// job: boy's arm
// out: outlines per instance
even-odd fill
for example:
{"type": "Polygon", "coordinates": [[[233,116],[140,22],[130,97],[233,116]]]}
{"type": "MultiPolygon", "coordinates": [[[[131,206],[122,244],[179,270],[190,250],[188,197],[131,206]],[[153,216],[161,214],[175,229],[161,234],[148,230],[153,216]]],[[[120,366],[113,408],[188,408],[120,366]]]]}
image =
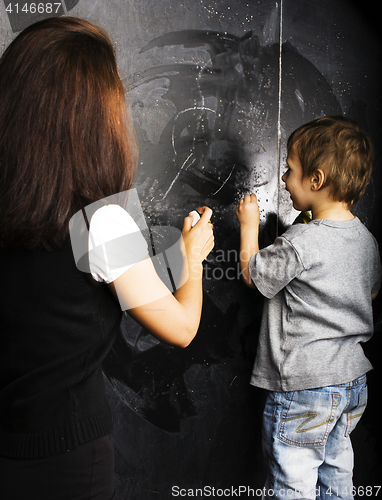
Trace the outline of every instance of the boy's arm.
{"type": "Polygon", "coordinates": [[[250,194],[241,199],[236,208],[236,212],[240,225],[240,264],[243,278],[246,285],[255,289],[255,285],[250,277],[248,268],[250,257],[259,251],[259,246],[258,242],[259,232],[260,214],[256,196],[255,194],[250,194]]]}

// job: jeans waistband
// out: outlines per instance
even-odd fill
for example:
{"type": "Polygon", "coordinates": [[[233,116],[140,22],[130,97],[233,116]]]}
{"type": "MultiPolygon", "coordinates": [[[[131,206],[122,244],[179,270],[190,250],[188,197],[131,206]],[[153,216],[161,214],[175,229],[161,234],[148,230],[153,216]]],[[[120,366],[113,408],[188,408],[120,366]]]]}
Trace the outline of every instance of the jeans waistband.
{"type": "Polygon", "coordinates": [[[350,382],[340,384],[336,384],[340,387],[350,387],[363,384],[366,382],[366,374],[364,374],[350,382]]]}

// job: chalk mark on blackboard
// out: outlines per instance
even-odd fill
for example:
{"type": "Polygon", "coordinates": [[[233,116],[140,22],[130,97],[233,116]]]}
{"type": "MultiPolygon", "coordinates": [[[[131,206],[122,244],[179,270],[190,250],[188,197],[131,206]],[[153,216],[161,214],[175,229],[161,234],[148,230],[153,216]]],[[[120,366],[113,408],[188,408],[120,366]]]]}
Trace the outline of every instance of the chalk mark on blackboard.
{"type": "MultiPolygon", "coordinates": [[[[170,185],[164,194],[163,194],[161,199],[164,200],[167,196],[171,190],[173,186],[179,177],[182,171],[184,171],[188,169],[196,160],[194,157],[191,163],[187,164],[190,158],[192,158],[193,154],[194,153],[190,153],[189,155],[183,163],[179,170],[176,174],[170,185]]],[[[153,197],[152,200],[154,199],[153,197]]]]}

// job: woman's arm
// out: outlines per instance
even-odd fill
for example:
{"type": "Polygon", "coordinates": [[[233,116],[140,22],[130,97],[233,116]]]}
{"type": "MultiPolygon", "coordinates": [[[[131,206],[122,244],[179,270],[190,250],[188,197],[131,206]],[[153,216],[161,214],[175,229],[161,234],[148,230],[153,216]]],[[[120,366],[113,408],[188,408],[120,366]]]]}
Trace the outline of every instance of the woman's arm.
{"type": "Polygon", "coordinates": [[[204,206],[202,216],[195,226],[191,227],[193,219],[192,215],[185,218],[182,233],[182,252],[186,258],[184,259],[185,271],[188,275],[185,283],[172,294],[159,277],[155,270],[152,260],[148,257],[134,265],[109,285],[119,299],[122,309],[127,311],[133,318],[151,333],[162,341],[185,348],[196,335],[199,325],[202,307],[202,263],[214,246],[214,241],[212,225],[209,221],[213,211],[204,206]]]}

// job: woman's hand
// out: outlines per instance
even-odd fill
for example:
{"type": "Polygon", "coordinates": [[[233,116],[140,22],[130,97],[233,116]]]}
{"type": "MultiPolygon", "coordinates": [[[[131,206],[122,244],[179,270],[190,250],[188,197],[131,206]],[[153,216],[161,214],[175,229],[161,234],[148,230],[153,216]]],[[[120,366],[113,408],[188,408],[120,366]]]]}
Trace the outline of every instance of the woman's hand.
{"type": "Polygon", "coordinates": [[[190,215],[184,219],[182,234],[182,236],[189,265],[196,264],[201,264],[212,250],[214,246],[213,224],[209,221],[212,215],[212,210],[207,207],[202,207],[197,210],[201,215],[201,217],[196,224],[192,227],[193,219],[193,215],[190,215]]]}
{"type": "Polygon", "coordinates": [[[258,227],[260,223],[260,213],[258,205],[257,198],[255,194],[247,195],[241,199],[237,205],[236,210],[236,214],[238,218],[240,225],[246,225],[251,226],[258,227]]]}

